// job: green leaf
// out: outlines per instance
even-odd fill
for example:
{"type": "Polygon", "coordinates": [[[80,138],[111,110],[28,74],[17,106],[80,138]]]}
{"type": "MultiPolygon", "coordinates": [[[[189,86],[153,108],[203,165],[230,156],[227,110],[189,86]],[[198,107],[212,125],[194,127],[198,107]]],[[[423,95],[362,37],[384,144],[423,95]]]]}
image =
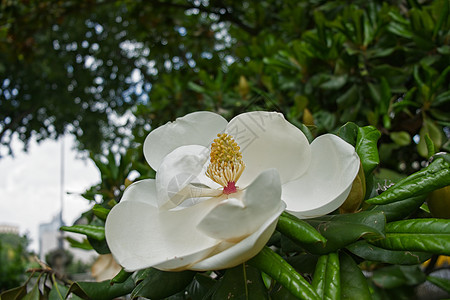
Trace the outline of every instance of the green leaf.
{"type": "Polygon", "coordinates": [[[254,267],[242,264],[233,268],[226,270],[225,274],[219,283],[219,285],[212,298],[213,299],[268,299],[267,291],[261,276],[261,273],[254,267]]]}
{"type": "Polygon", "coordinates": [[[79,296],[84,299],[108,300],[125,295],[129,294],[133,290],[135,286],[133,279],[130,276],[125,282],[117,284],[111,285],[110,280],[106,280],[101,282],[76,282],[71,285],[69,289],[69,293],[73,293],[79,296]]]}
{"type": "Polygon", "coordinates": [[[376,270],[373,274],[372,279],[378,286],[389,289],[405,285],[413,286],[421,283],[425,281],[426,276],[421,270],[419,266],[400,266],[396,265],[394,266],[390,266],[376,270]]]}
{"type": "Polygon", "coordinates": [[[346,73],[345,75],[333,76],[329,76],[328,80],[320,85],[319,87],[326,90],[336,90],[341,88],[346,84],[348,76],[346,73]]]}
{"type": "MultiPolygon", "coordinates": [[[[444,104],[445,103],[450,101],[450,90],[448,91],[443,92],[438,95],[437,95],[432,104],[433,107],[439,106],[444,104]]],[[[449,50],[449,53],[446,55],[450,55],[450,46],[448,46],[449,50]]]]}
{"type": "Polygon", "coordinates": [[[126,271],[122,268],[117,275],[112,278],[110,282],[111,284],[122,283],[126,281],[133,273],[134,272],[128,272],[126,271]]]}
{"type": "Polygon", "coordinates": [[[372,299],[366,278],[358,266],[349,255],[342,251],[339,256],[340,270],[341,299],[351,299],[370,300],[372,299]]]}
{"type": "Polygon", "coordinates": [[[75,225],[71,226],[63,226],[59,229],[70,232],[78,233],[86,235],[86,236],[94,239],[100,241],[105,239],[105,229],[103,226],[91,225],[75,225]]]}
{"type": "Polygon", "coordinates": [[[336,100],[336,104],[337,103],[339,107],[348,107],[348,106],[353,104],[356,103],[359,98],[359,95],[358,86],[355,84],[345,92],[339,96],[336,100]]]}
{"type": "Polygon", "coordinates": [[[411,142],[411,137],[409,133],[405,131],[399,131],[397,132],[392,132],[390,133],[390,137],[394,142],[395,143],[400,146],[406,146],[410,144],[411,142]]]}
{"type": "Polygon", "coordinates": [[[151,268],[148,272],[146,277],[134,289],[131,294],[132,299],[139,297],[143,297],[153,299],[160,299],[168,297],[177,293],[185,289],[192,280],[196,273],[192,271],[172,272],[166,272],[151,268]]]}
{"type": "Polygon", "coordinates": [[[427,158],[429,158],[435,154],[436,152],[435,146],[433,142],[428,133],[426,134],[425,135],[425,140],[427,152],[427,158]]]}
{"type": "Polygon", "coordinates": [[[351,145],[355,146],[358,134],[359,128],[356,124],[351,122],[347,122],[346,124],[340,127],[336,134],[351,145]]]}
{"type": "Polygon", "coordinates": [[[111,252],[106,241],[106,239],[102,240],[99,240],[89,237],[87,239],[89,243],[95,251],[99,254],[107,254],[111,253],[111,252]]]}
{"type": "Polygon", "coordinates": [[[49,300],[65,300],[68,292],[69,288],[56,282],[54,282],[51,290],[49,294],[49,300]]]}
{"type": "Polygon", "coordinates": [[[199,273],[197,273],[194,277],[193,281],[189,285],[186,289],[187,294],[188,292],[188,297],[192,298],[193,299],[207,299],[207,295],[211,296],[215,290],[214,289],[214,285],[216,284],[216,280],[213,279],[209,276],[205,274],[199,273]]]}
{"type": "Polygon", "coordinates": [[[320,297],[324,299],[339,299],[341,294],[340,279],[340,271],[339,258],[337,253],[331,253],[327,255],[322,255],[319,259],[316,266],[312,283],[313,288],[316,290],[320,297]]]}
{"type": "Polygon", "coordinates": [[[270,299],[275,300],[297,300],[298,298],[291,294],[288,290],[278,283],[275,283],[275,284],[271,290],[270,293],[270,299]]]}
{"type": "Polygon", "coordinates": [[[41,294],[39,288],[39,279],[34,285],[31,291],[25,295],[22,299],[25,300],[39,300],[41,296],[41,294]]]}
{"type": "Polygon", "coordinates": [[[444,290],[448,293],[450,293],[450,281],[449,279],[432,276],[427,276],[427,280],[440,288],[444,290]]]}
{"type": "Polygon", "coordinates": [[[417,149],[419,153],[422,157],[428,158],[434,154],[435,150],[437,150],[441,147],[442,143],[442,136],[441,129],[434,122],[427,118],[423,121],[423,125],[419,133],[420,139],[417,145],[417,149]],[[428,140],[426,139],[428,135],[428,140]]]}
{"type": "Polygon", "coordinates": [[[289,121],[302,131],[305,135],[309,142],[310,143],[313,141],[314,137],[311,132],[308,128],[307,126],[293,118],[294,119],[290,119],[289,121]]]}
{"type": "Polygon", "coordinates": [[[387,204],[380,205],[376,205],[370,208],[370,211],[381,211],[385,214],[387,223],[388,222],[396,221],[404,218],[408,216],[419,208],[424,202],[427,198],[427,194],[415,196],[400,201],[394,202],[387,204]]]}
{"type": "Polygon", "coordinates": [[[94,214],[99,218],[104,221],[106,221],[107,215],[109,214],[110,210],[96,203],[92,209],[94,214]]]}
{"type": "Polygon", "coordinates": [[[27,289],[26,284],[12,289],[7,290],[1,293],[0,294],[0,299],[3,300],[11,300],[22,299],[27,293],[27,289]]]}
{"type": "Polygon", "coordinates": [[[320,243],[325,244],[326,240],[317,230],[305,221],[301,220],[294,216],[286,212],[283,212],[278,221],[277,226],[277,230],[291,239],[303,243],[320,243]]]}
{"type": "Polygon", "coordinates": [[[188,88],[196,92],[201,94],[206,93],[206,92],[205,88],[193,82],[188,82],[188,88]]]}
{"type": "Polygon", "coordinates": [[[313,273],[319,257],[321,257],[318,255],[310,254],[306,252],[302,252],[297,254],[298,255],[290,256],[286,257],[285,260],[300,273],[313,273]]]}
{"type": "Polygon", "coordinates": [[[265,273],[285,287],[290,293],[300,299],[319,299],[317,294],[309,283],[290,265],[281,257],[269,248],[266,247],[256,256],[247,262],[265,273]]]}
{"type": "Polygon", "coordinates": [[[110,171],[111,179],[116,180],[120,179],[119,178],[119,167],[118,167],[114,153],[111,151],[110,150],[107,157],[108,161],[108,168],[110,171]]]}
{"type": "Polygon", "coordinates": [[[356,146],[355,148],[357,153],[361,160],[363,166],[364,172],[366,177],[368,177],[374,169],[378,166],[379,162],[379,157],[378,153],[377,142],[381,135],[379,131],[375,127],[371,126],[367,126],[358,128],[358,132],[356,146]]]}
{"type": "Polygon", "coordinates": [[[386,236],[384,239],[376,240],[371,240],[372,243],[383,248],[395,250],[422,251],[437,254],[450,255],[450,220],[444,219],[439,219],[429,218],[427,219],[415,219],[399,221],[386,224],[386,236]]]}
{"type": "Polygon", "coordinates": [[[392,264],[411,265],[423,263],[431,257],[431,254],[426,253],[422,252],[402,251],[389,250],[377,247],[367,242],[362,240],[348,246],[347,245],[347,249],[354,254],[366,260],[387,263],[392,264]]]}
{"type": "Polygon", "coordinates": [[[70,246],[70,247],[82,249],[87,250],[92,250],[93,248],[90,244],[88,240],[84,238],[82,242],[78,241],[77,240],[70,237],[66,237],[66,240],[69,242],[70,246]]]}
{"type": "Polygon", "coordinates": [[[323,299],[325,287],[326,277],[327,264],[328,260],[328,255],[322,255],[318,259],[314,273],[314,276],[312,282],[312,286],[316,291],[318,293],[319,297],[323,299]]]}
{"type": "Polygon", "coordinates": [[[446,186],[450,184],[450,164],[446,160],[447,156],[438,157],[427,167],[405,178],[381,194],[373,198],[366,200],[367,203],[374,204],[386,204],[406,199],[415,196],[427,193],[446,186]]]}
{"type": "Polygon", "coordinates": [[[384,232],[385,218],[383,212],[358,212],[360,213],[336,215],[328,215],[317,218],[307,220],[307,222],[317,229],[327,240],[325,247],[319,244],[302,244],[302,247],[314,254],[324,254],[333,252],[350,244],[362,237],[384,237],[384,232]]]}

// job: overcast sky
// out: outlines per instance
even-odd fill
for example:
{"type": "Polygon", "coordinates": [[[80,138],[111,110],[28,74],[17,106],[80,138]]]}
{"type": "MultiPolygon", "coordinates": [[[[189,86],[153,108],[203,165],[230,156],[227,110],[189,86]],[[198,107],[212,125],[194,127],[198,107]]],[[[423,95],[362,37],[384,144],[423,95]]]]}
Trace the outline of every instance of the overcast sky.
{"type": "MultiPolygon", "coordinates": [[[[0,159],[0,225],[4,224],[18,226],[21,234],[27,233],[31,240],[31,249],[38,252],[38,224],[50,222],[60,209],[60,167],[61,141],[47,140],[39,144],[31,141],[28,153],[21,152],[21,146],[19,142],[15,143],[15,157],[4,157],[0,159]]],[[[64,211],[63,218],[65,223],[71,225],[82,213],[90,208],[90,203],[79,195],[92,185],[100,181],[99,171],[90,160],[76,159],[76,153],[73,149],[74,141],[71,136],[65,136],[64,140],[65,156],[65,191],[76,194],[64,195],[64,211]]]]}

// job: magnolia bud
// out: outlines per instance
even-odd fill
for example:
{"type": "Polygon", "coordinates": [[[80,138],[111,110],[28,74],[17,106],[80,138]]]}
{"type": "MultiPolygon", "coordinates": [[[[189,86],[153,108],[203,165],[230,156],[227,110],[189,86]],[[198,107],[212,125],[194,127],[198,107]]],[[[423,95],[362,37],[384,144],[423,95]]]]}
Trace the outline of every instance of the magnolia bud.
{"type": "Polygon", "coordinates": [[[428,196],[427,202],[429,209],[433,217],[439,218],[450,219],[450,185],[443,188],[434,191],[428,196]]]}
{"type": "Polygon", "coordinates": [[[361,163],[358,173],[353,182],[351,190],[347,198],[344,203],[340,206],[339,210],[341,214],[348,213],[353,213],[357,212],[361,204],[364,199],[366,190],[365,179],[364,172],[361,163]]]}
{"type": "Polygon", "coordinates": [[[313,126],[314,124],[314,119],[310,111],[306,108],[305,107],[303,114],[302,122],[307,126],[313,126]]]}
{"type": "Polygon", "coordinates": [[[239,83],[238,88],[239,93],[242,99],[247,99],[248,95],[250,91],[250,88],[248,83],[245,77],[246,76],[241,75],[239,79],[239,83]]]}

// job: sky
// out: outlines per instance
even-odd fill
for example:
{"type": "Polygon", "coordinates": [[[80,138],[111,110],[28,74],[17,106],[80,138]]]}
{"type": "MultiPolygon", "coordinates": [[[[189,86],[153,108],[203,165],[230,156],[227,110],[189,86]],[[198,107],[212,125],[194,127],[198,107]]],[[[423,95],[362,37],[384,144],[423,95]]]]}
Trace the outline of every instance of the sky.
{"type": "MultiPolygon", "coordinates": [[[[29,151],[26,153],[21,151],[21,142],[17,141],[13,142],[14,158],[8,156],[0,158],[0,225],[9,225],[18,226],[21,234],[27,234],[31,241],[30,250],[38,252],[38,232],[39,224],[50,222],[54,216],[59,213],[60,205],[60,183],[61,139],[57,140],[46,140],[38,144],[34,140],[30,142],[29,151]]],[[[64,181],[63,219],[66,224],[70,225],[79,217],[81,213],[89,209],[92,205],[80,195],[89,187],[100,182],[100,174],[93,161],[77,158],[77,153],[74,149],[74,139],[70,136],[64,136],[64,160],[65,164],[64,181]]]]}

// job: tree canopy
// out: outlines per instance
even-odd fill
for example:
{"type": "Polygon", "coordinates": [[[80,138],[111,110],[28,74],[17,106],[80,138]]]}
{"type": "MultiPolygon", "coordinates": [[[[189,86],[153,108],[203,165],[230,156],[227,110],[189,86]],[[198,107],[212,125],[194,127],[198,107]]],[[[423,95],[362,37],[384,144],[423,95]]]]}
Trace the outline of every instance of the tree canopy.
{"type": "Polygon", "coordinates": [[[414,288],[427,281],[448,292],[449,281],[433,275],[442,257],[450,254],[449,210],[450,152],[450,2],[446,0],[392,0],[388,1],[362,0],[351,1],[295,0],[234,1],[230,0],[158,0],[154,1],[100,0],[64,1],[29,0],[25,1],[3,1],[0,5],[0,156],[11,152],[11,140],[16,136],[26,144],[33,137],[40,140],[67,133],[75,135],[80,149],[88,150],[101,174],[101,181],[82,196],[96,204],[81,217],[85,225],[64,226],[64,230],[84,234],[83,241],[70,240],[72,246],[110,254],[105,237],[105,222],[109,213],[122,198],[125,189],[135,180],[154,178],[155,173],[143,159],[142,143],[151,130],[188,113],[201,110],[213,111],[229,119],[243,112],[258,110],[277,111],[304,133],[308,143],[323,133],[334,133],[353,147],[362,163],[345,204],[331,214],[303,221],[285,212],[279,217],[276,230],[264,249],[247,263],[231,269],[198,273],[193,271],[165,272],[151,268],[129,273],[123,270],[110,282],[61,282],[51,269],[36,270],[40,274],[31,290],[26,284],[1,294],[15,298],[28,294],[64,298],[72,293],[85,299],[108,299],[132,293],[131,297],[182,299],[221,299],[232,296],[263,299],[370,298],[397,299],[414,297],[414,288]]]}
{"type": "Polygon", "coordinates": [[[14,133],[26,143],[33,133],[38,140],[68,132],[77,136],[81,148],[97,152],[116,144],[121,145],[131,137],[126,130],[133,129],[138,142],[150,128],[194,110],[213,110],[230,117],[241,111],[259,108],[282,111],[292,122],[301,122],[304,115],[312,112],[316,133],[333,130],[348,121],[378,126],[390,141],[406,143],[411,136],[428,134],[438,148],[446,142],[443,127],[448,127],[449,80],[447,75],[450,55],[448,1],[411,2],[391,1],[356,1],[349,5],[344,1],[150,1],[37,1],[2,3],[0,38],[0,72],[2,80],[0,88],[0,142],[7,148],[14,133]],[[120,117],[131,108],[135,116],[120,117]]]}

